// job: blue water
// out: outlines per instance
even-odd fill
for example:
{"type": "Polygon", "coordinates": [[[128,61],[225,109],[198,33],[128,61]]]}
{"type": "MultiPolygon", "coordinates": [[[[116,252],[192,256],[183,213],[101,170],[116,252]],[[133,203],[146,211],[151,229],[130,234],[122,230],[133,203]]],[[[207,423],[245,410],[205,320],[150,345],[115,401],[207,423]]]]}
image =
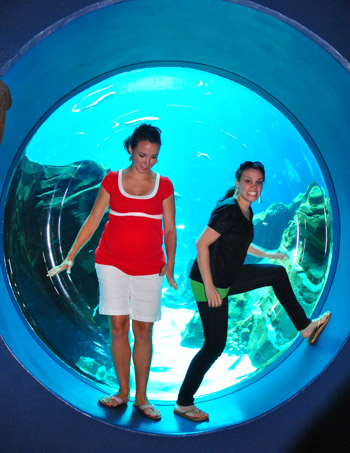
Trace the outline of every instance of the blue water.
{"type": "Polygon", "coordinates": [[[122,146],[124,139],[140,121],[149,121],[162,129],[163,146],[157,169],[162,174],[167,174],[174,182],[177,192],[191,198],[193,206],[193,196],[200,195],[202,200],[214,202],[234,179],[234,172],[241,161],[248,160],[259,160],[265,164],[267,174],[264,196],[267,205],[277,201],[287,202],[305,189],[310,181],[325,185],[316,160],[301,135],[284,115],[259,95],[239,84],[219,76],[196,70],[180,68],[158,68],[138,70],[120,74],[97,84],[68,100],[49,117],[33,137],[26,150],[29,159],[45,164],[62,165],[90,158],[113,170],[128,165],[128,157],[122,146]],[[215,184],[201,184],[208,178],[212,179],[215,173],[215,184]]]}
{"type": "MultiPolygon", "coordinates": [[[[180,347],[181,333],[193,315],[195,308],[187,290],[186,273],[190,261],[195,255],[195,241],[203,229],[216,202],[235,181],[234,172],[243,160],[262,161],[266,169],[266,181],[263,192],[263,202],[252,207],[255,213],[263,212],[274,202],[289,203],[315,181],[327,192],[325,182],[317,161],[299,132],[281,112],[258,94],[237,83],[219,76],[197,70],[180,68],[150,68],[119,74],[90,87],[67,100],[41,125],[28,144],[25,153],[30,160],[45,165],[65,166],[74,162],[93,160],[108,169],[116,170],[129,165],[128,155],[123,148],[123,141],[139,123],[146,121],[161,128],[163,143],[157,165],[154,169],[172,180],[176,193],[176,221],[178,233],[178,245],[176,270],[180,288],[176,294],[165,285],[163,320],[155,325],[154,356],[150,381],[150,394],[162,399],[174,399],[189,362],[197,349],[180,347]]],[[[239,382],[256,371],[247,356],[240,358],[224,355],[210,371],[198,395],[210,394],[239,382]]]]}

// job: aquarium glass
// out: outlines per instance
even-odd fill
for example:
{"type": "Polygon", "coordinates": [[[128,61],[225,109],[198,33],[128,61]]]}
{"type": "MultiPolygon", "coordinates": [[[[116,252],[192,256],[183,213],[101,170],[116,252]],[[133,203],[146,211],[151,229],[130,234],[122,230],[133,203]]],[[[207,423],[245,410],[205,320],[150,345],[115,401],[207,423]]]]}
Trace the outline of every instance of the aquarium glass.
{"type": "MultiPolygon", "coordinates": [[[[284,263],[297,297],[309,316],[313,313],[326,283],[332,255],[332,215],[326,183],[317,160],[297,127],[280,110],[254,91],[228,78],[195,69],[170,67],[156,67],[120,73],[77,92],[54,109],[31,137],[14,171],[8,193],[4,223],[6,263],[13,294],[34,336],[66,366],[107,391],[118,388],[109,352],[109,330],[107,317],[98,314],[98,287],[94,266],[94,252],[108,216],[107,212],[93,237],[77,256],[71,274],[62,273],[51,279],[46,276],[48,270],[62,261],[93,205],[100,183],[108,171],[127,167],[131,163],[122,143],[141,122],[148,122],[162,129],[162,146],[155,171],[170,178],[175,188],[176,222],[178,241],[175,272],[179,288],[176,292],[164,282],[162,304],[162,320],[154,326],[154,352],[149,383],[149,396],[164,401],[175,400],[189,363],[203,342],[201,326],[187,277],[196,253],[195,242],[205,227],[216,202],[235,181],[235,170],[244,160],[261,161],[266,167],[266,177],[261,200],[253,204],[255,231],[254,243],[265,248],[285,252],[290,259],[284,263]]],[[[291,347],[298,334],[270,289],[266,288],[230,298],[230,317],[226,350],[208,372],[196,396],[210,396],[217,392],[234,390],[273,365],[291,347]]],[[[133,393],[135,378],[132,368],[131,379],[133,393]]],[[[259,262],[256,258],[248,257],[247,262],[259,262]]]]}

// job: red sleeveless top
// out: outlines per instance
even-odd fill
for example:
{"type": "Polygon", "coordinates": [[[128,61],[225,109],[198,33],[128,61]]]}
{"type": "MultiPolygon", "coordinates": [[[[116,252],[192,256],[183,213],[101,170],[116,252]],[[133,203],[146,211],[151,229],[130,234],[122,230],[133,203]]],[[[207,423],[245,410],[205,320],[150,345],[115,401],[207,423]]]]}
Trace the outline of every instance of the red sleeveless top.
{"type": "Polygon", "coordinates": [[[167,177],[162,177],[157,173],[155,186],[151,194],[143,196],[134,196],[125,192],[122,185],[122,169],[121,171],[108,173],[102,182],[102,186],[110,195],[110,205],[109,220],[106,225],[98,246],[95,252],[95,260],[97,264],[111,265],[130,275],[150,275],[159,273],[165,262],[165,256],[163,248],[163,218],[162,201],[174,193],[173,185],[167,177]]]}

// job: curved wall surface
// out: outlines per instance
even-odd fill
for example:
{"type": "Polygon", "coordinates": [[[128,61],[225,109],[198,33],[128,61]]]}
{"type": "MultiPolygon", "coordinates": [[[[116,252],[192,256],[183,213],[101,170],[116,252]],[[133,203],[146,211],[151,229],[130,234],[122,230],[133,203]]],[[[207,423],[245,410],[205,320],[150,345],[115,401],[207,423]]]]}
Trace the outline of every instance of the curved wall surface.
{"type": "MultiPolygon", "coordinates": [[[[339,353],[349,333],[350,307],[341,302],[349,291],[346,259],[350,241],[349,215],[350,209],[347,193],[347,170],[345,164],[349,147],[348,122],[350,111],[349,64],[324,42],[287,19],[261,8],[250,2],[218,1],[130,1],[101,2],[85,11],[78,12],[43,32],[19,59],[3,68],[3,80],[11,89],[13,105],[8,114],[5,134],[0,153],[1,164],[0,177],[2,191],[0,216],[2,220],[7,189],[14,167],[31,133],[60,103],[64,97],[111,74],[141,67],[178,66],[198,68],[231,78],[254,90],[278,106],[303,132],[321,168],[327,176],[332,195],[332,207],[340,213],[335,226],[333,274],[320,310],[330,309],[333,315],[325,336],[321,338],[316,348],[311,348],[304,342],[300,342],[287,359],[261,379],[235,393],[207,401],[204,408],[214,415],[211,424],[194,426],[190,422],[175,420],[170,405],[162,406],[163,420],[158,424],[149,424],[128,409],[117,417],[96,406],[99,390],[74,377],[37,341],[16,307],[3,262],[0,289],[2,298],[0,332],[11,352],[36,379],[61,399],[90,417],[88,424],[96,420],[98,434],[111,429],[99,422],[110,424],[126,442],[131,434],[122,428],[159,435],[162,441],[148,436],[149,445],[174,441],[168,435],[203,434],[196,441],[208,446],[208,439],[215,443],[217,430],[226,428],[226,440],[233,434],[242,440],[242,446],[254,443],[252,439],[243,441],[248,430],[259,431],[267,416],[287,420],[302,400],[309,398],[306,415],[310,421],[328,401],[327,393],[312,403],[312,389],[323,379],[322,374],[339,353]],[[218,411],[223,406],[229,410],[218,411]]],[[[301,431],[306,418],[301,417],[289,424],[289,430],[301,431]]],[[[40,388],[41,397],[56,405],[51,396],[44,396],[40,388]]],[[[329,383],[329,397],[335,393],[335,386],[329,383]]],[[[83,415],[76,413],[80,423],[85,424],[83,415]]],[[[134,438],[142,441],[144,435],[138,433],[134,438]]],[[[63,412],[71,409],[62,405],[63,412]]],[[[12,358],[4,351],[8,361],[12,358]]],[[[179,438],[177,446],[184,442],[179,438]]]]}

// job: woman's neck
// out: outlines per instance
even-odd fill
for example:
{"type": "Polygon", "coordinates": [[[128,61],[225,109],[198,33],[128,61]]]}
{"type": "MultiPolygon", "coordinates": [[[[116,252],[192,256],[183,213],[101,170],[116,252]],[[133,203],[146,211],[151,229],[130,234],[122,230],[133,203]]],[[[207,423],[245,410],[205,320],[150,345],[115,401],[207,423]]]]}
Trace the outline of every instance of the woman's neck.
{"type": "Polygon", "coordinates": [[[244,216],[249,220],[250,220],[250,207],[251,203],[249,201],[245,200],[241,197],[238,195],[236,198],[238,204],[244,216]]]}
{"type": "Polygon", "coordinates": [[[132,163],[131,165],[123,170],[123,174],[131,177],[136,180],[141,181],[153,180],[155,175],[155,173],[151,170],[150,170],[146,173],[142,173],[137,170],[132,163]]]}

